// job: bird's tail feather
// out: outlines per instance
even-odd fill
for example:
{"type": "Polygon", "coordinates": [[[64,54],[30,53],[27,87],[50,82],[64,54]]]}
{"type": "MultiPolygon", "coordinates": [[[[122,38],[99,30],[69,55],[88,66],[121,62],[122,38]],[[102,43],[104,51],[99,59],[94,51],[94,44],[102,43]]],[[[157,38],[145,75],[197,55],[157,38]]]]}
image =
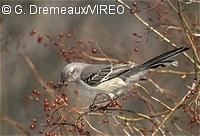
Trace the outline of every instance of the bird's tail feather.
{"type": "Polygon", "coordinates": [[[142,68],[148,69],[160,67],[161,65],[161,67],[165,67],[173,63],[176,60],[171,60],[172,58],[176,56],[182,52],[183,52],[189,49],[188,47],[181,47],[176,49],[175,49],[165,53],[154,58],[142,64],[141,67],[142,68]]]}

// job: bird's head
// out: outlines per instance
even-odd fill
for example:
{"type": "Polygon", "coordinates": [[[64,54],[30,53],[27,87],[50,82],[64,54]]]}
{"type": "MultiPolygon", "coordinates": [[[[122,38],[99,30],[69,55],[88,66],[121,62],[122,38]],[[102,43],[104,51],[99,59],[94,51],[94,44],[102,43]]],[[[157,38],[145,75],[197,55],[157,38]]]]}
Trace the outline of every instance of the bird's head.
{"type": "Polygon", "coordinates": [[[73,63],[67,64],[64,68],[61,73],[61,80],[63,83],[66,82],[74,82],[78,80],[80,78],[81,72],[83,68],[83,63],[79,63],[75,62],[73,63]]]}

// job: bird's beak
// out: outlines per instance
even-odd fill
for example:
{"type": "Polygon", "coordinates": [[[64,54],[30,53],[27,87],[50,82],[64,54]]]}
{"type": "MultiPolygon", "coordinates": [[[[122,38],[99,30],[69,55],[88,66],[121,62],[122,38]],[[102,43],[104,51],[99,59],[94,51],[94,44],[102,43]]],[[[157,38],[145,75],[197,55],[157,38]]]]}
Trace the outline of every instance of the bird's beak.
{"type": "Polygon", "coordinates": [[[75,81],[72,79],[74,78],[68,78],[64,80],[60,80],[60,81],[61,84],[59,85],[63,86],[67,85],[67,83],[75,81]]]}

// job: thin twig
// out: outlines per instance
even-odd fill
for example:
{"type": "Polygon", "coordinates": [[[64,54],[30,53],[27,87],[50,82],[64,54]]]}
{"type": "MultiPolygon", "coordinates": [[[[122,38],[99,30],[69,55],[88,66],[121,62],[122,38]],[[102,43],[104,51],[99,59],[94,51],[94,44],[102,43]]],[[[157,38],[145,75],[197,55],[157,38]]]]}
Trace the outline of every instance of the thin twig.
{"type": "MultiPolygon", "coordinates": [[[[193,54],[195,62],[194,64],[196,69],[197,68],[199,69],[195,70],[198,72],[200,70],[198,66],[200,65],[200,60],[199,55],[197,51],[197,47],[194,42],[193,40],[193,36],[191,32],[188,24],[185,18],[184,17],[183,13],[182,12],[182,8],[181,4],[179,0],[177,0],[178,4],[178,12],[179,10],[178,14],[182,24],[185,34],[191,45],[193,50],[194,56],[193,54]]],[[[199,81],[198,77],[199,78],[198,74],[196,74],[196,77],[198,81],[199,81]]]]}
{"type": "Polygon", "coordinates": [[[102,132],[98,130],[90,124],[90,123],[84,116],[83,118],[84,120],[92,130],[96,132],[101,135],[105,136],[109,136],[109,135],[102,132]]]}
{"type": "MultiPolygon", "coordinates": [[[[121,0],[117,0],[117,2],[121,4],[127,8],[127,10],[128,8],[130,12],[142,23],[149,29],[153,31],[158,36],[165,41],[174,47],[178,48],[176,47],[179,47],[174,43],[164,36],[158,31],[152,27],[145,21],[135,12],[132,12],[132,10],[130,6],[129,6],[121,0]]],[[[187,53],[183,52],[184,56],[189,59],[192,63],[196,63],[195,62],[187,53]]],[[[200,65],[197,65],[198,69],[200,69],[200,65]]]]}
{"type": "Polygon", "coordinates": [[[140,129],[139,129],[135,127],[133,127],[134,130],[138,132],[140,132],[138,133],[142,136],[145,136],[140,129]]]}
{"type": "Polygon", "coordinates": [[[190,136],[195,136],[192,134],[188,132],[190,131],[186,131],[179,126],[175,121],[171,121],[171,122],[177,129],[178,130],[181,132],[182,132],[190,136]]]}
{"type": "Polygon", "coordinates": [[[145,87],[137,83],[135,85],[139,87],[151,98],[165,107],[170,110],[172,110],[172,108],[168,106],[168,105],[163,102],[162,102],[158,99],[154,97],[151,95],[150,94],[145,87]]]}
{"type": "MultiPolygon", "coordinates": [[[[161,70],[155,69],[151,69],[150,72],[162,74],[168,74],[181,75],[181,76],[186,75],[193,75],[196,73],[194,72],[187,72],[181,71],[167,70],[161,70]]],[[[200,74],[200,72],[197,73],[200,74]]]]}
{"type": "Polygon", "coordinates": [[[121,127],[123,131],[127,136],[131,136],[127,131],[119,122],[116,117],[112,114],[112,116],[114,120],[117,124],[117,125],[121,127]]]}
{"type": "Polygon", "coordinates": [[[97,57],[92,56],[87,54],[88,53],[82,52],[81,52],[83,55],[93,60],[100,61],[107,61],[105,62],[109,61],[109,60],[113,62],[118,63],[120,61],[116,59],[111,59],[111,58],[108,60],[107,58],[97,57]]]}
{"type": "Polygon", "coordinates": [[[190,92],[189,90],[186,95],[182,98],[182,100],[178,103],[177,104],[171,111],[162,121],[158,127],[153,133],[152,136],[155,136],[160,128],[164,126],[164,125],[167,121],[174,113],[183,103],[190,92]]]}
{"type": "Polygon", "coordinates": [[[53,90],[47,86],[37,70],[31,59],[21,51],[20,52],[21,56],[22,56],[26,63],[28,65],[36,79],[42,87],[45,87],[47,92],[48,92],[53,99],[54,96],[54,90],[53,90]]]}
{"type": "Polygon", "coordinates": [[[178,9],[179,13],[178,11],[179,14],[178,14],[181,20],[183,27],[185,31],[185,33],[189,41],[192,46],[195,56],[198,62],[199,63],[200,63],[199,54],[198,55],[196,47],[193,41],[191,36],[189,35],[191,34],[189,26],[186,20],[183,15],[182,10],[181,4],[180,1],[177,0],[178,4],[178,8],[179,7],[178,9]]]}
{"type": "Polygon", "coordinates": [[[21,134],[26,134],[24,135],[30,136],[29,132],[26,130],[25,129],[22,125],[17,122],[16,122],[13,120],[5,116],[0,116],[0,122],[2,122],[3,124],[3,122],[7,123],[12,127],[19,131],[21,134]]]}

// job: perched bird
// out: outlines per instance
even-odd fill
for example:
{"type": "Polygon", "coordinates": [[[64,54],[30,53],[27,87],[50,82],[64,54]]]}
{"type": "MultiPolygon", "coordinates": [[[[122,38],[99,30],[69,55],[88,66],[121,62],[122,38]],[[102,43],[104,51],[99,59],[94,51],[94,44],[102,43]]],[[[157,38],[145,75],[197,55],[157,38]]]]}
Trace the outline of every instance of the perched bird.
{"type": "Polygon", "coordinates": [[[93,97],[100,93],[104,93],[109,95],[109,96],[113,97],[119,94],[124,93],[127,87],[141,79],[150,69],[154,69],[158,67],[164,67],[168,66],[172,64],[177,61],[172,59],[172,58],[189,49],[190,48],[181,47],[167,52],[156,57],[142,64],[136,66],[132,64],[90,64],[75,62],[66,65],[62,71],[61,74],[61,80],[63,83],[66,82],[74,82],[76,87],[83,93],[88,96],[93,97]]]}

